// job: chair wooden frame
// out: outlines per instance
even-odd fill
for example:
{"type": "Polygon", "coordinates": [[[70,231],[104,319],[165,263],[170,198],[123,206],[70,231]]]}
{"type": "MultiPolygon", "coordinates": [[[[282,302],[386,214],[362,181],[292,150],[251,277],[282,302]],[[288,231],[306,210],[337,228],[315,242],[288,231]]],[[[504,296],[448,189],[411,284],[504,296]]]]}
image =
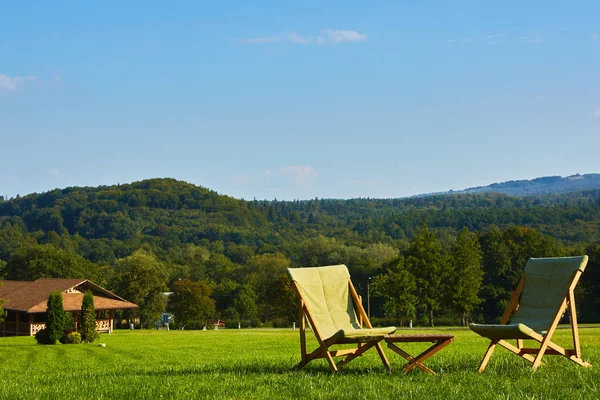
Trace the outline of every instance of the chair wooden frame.
{"type": "MultiPolygon", "coordinates": [[[[384,340],[383,336],[374,337],[372,340],[364,340],[364,337],[360,342],[351,339],[323,338],[318,326],[314,323],[314,319],[309,308],[303,298],[301,289],[297,283],[293,282],[297,294],[299,298],[299,318],[300,324],[299,328],[300,338],[301,360],[296,367],[298,369],[302,368],[312,360],[320,358],[325,358],[333,372],[337,372],[344,365],[361,355],[370,348],[375,347],[386,369],[391,372],[391,366],[384,352],[380,342],[384,340]],[[306,321],[308,321],[319,344],[317,348],[311,352],[307,352],[306,335],[306,321]],[[359,345],[357,348],[334,350],[329,349],[331,346],[350,343],[359,345]],[[344,356],[346,357],[337,363],[333,358],[344,356]]],[[[367,328],[373,328],[361,303],[361,300],[356,291],[350,279],[348,279],[349,292],[352,298],[355,311],[360,322],[365,324],[367,328]]]]}
{"type": "MultiPolygon", "coordinates": [[[[581,366],[586,367],[591,367],[591,364],[581,359],[581,351],[578,330],[577,317],[575,303],[574,290],[582,273],[582,270],[576,270],[568,288],[568,290],[545,335],[540,334],[533,331],[529,334],[529,338],[540,343],[540,348],[527,348],[523,347],[523,339],[517,339],[517,345],[515,346],[505,340],[492,340],[483,358],[478,370],[483,373],[496,346],[499,345],[530,362],[532,370],[536,370],[542,363],[542,359],[544,355],[561,355],[581,366]],[[570,317],[573,342],[573,349],[566,349],[551,341],[553,335],[562,317],[568,310],[570,317]]],[[[508,306],[500,322],[500,325],[506,325],[519,307],[519,299],[525,285],[526,276],[523,274],[516,289],[512,292],[512,296],[508,306]]]]}
{"type": "Polygon", "coordinates": [[[385,339],[389,348],[409,361],[403,368],[404,372],[407,373],[416,368],[418,368],[430,374],[436,375],[435,372],[423,364],[424,361],[444,348],[454,341],[454,335],[444,334],[425,334],[421,335],[388,335],[385,339]],[[425,350],[415,357],[412,356],[404,350],[397,346],[395,343],[416,343],[414,342],[433,343],[430,347],[425,350]]]}

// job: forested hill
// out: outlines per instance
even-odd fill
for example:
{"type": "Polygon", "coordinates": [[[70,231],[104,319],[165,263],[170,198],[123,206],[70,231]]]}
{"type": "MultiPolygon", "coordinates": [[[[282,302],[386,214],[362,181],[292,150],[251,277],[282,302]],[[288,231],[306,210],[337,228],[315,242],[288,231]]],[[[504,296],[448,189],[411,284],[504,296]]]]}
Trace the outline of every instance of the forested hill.
{"type": "Polygon", "coordinates": [[[515,196],[523,196],[540,195],[569,193],[570,192],[600,188],[600,174],[578,174],[566,177],[556,176],[542,177],[530,180],[518,180],[492,184],[487,186],[475,187],[462,190],[439,193],[437,194],[462,193],[502,193],[515,196]]]}
{"type": "MultiPolygon", "coordinates": [[[[294,296],[285,273],[287,267],[347,264],[361,294],[366,297],[366,284],[373,278],[372,315],[418,318],[459,315],[464,323],[469,315],[489,321],[497,320],[528,258],[588,253],[592,263],[600,264],[600,188],[559,195],[517,197],[494,193],[472,193],[396,199],[317,199],[302,201],[247,201],[221,195],[208,189],[172,179],[154,179],[122,185],[66,188],[9,199],[0,199],[0,279],[33,280],[43,277],[89,278],[141,306],[139,312],[143,323],[151,325],[164,309],[164,291],[200,291],[214,300],[215,308],[202,315],[233,320],[292,321],[296,315],[294,296]],[[471,293],[467,299],[456,299],[454,293],[471,293]],[[462,284],[467,291],[452,290],[462,284]],[[426,286],[432,290],[426,297],[423,291],[426,286]],[[468,265],[472,272],[460,269],[468,265]]],[[[600,304],[590,301],[581,303],[584,321],[600,321],[600,304]]],[[[600,287],[600,267],[593,266],[584,285],[584,291],[592,293],[600,287]]],[[[200,327],[206,317],[194,316],[200,327]]]]}
{"type": "MultiPolygon", "coordinates": [[[[599,238],[599,210],[600,188],[558,195],[518,197],[495,193],[474,193],[395,199],[358,199],[342,200],[318,199],[303,201],[247,201],[221,195],[208,189],[172,179],[152,179],[129,184],[94,187],[74,187],[0,201],[0,227],[8,222],[43,240],[58,240],[56,236],[67,235],[100,243],[110,243],[109,248],[81,252],[94,261],[109,261],[127,252],[131,242],[134,247],[145,242],[163,247],[183,243],[221,242],[252,246],[269,252],[273,247],[288,246],[301,240],[319,235],[328,236],[350,244],[389,243],[410,239],[424,223],[444,237],[454,237],[463,226],[478,232],[492,226],[526,225],[565,242],[592,242],[599,238]]],[[[7,249],[0,248],[0,259],[7,259],[7,249]]]]}

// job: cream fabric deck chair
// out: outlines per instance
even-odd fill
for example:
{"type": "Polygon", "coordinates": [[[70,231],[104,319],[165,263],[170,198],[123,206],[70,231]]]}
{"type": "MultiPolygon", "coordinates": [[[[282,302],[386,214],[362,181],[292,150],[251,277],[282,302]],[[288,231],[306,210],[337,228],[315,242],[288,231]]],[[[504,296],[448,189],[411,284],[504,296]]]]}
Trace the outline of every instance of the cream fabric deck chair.
{"type": "Polygon", "coordinates": [[[321,267],[301,268],[289,268],[288,272],[297,292],[300,302],[299,312],[301,360],[296,368],[301,368],[314,359],[325,358],[331,369],[335,372],[342,366],[359,356],[369,349],[375,347],[385,367],[391,371],[390,365],[385,355],[380,342],[384,340],[385,336],[395,331],[396,327],[373,328],[363,308],[359,297],[351,281],[347,267],[343,265],[321,267]],[[320,346],[309,354],[306,349],[306,321],[307,319],[320,346]],[[358,344],[357,348],[330,350],[329,347],[341,344],[358,344]],[[336,364],[333,357],[346,356],[336,364]],[[367,328],[362,328],[363,323],[367,328]]]}
{"type": "Polygon", "coordinates": [[[578,332],[577,317],[575,305],[574,289],[588,261],[588,256],[549,258],[533,258],[528,261],[521,279],[513,294],[506,311],[498,325],[471,324],[470,328],[478,334],[492,340],[479,367],[479,372],[483,372],[495,348],[498,344],[532,363],[532,369],[536,369],[540,364],[544,355],[561,355],[584,367],[591,367],[589,363],[582,360],[578,332]],[[550,341],[562,317],[568,309],[570,317],[574,349],[566,349],[550,341]],[[523,348],[523,339],[531,339],[541,343],[539,348],[523,348]],[[505,341],[509,339],[516,339],[517,347],[505,341]]]}

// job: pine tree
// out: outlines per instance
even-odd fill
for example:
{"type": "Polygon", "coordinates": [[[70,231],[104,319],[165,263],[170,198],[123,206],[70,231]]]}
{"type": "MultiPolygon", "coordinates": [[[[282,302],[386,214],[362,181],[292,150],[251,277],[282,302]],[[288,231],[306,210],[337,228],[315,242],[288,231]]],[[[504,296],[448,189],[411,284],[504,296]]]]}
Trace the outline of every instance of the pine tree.
{"type": "Polygon", "coordinates": [[[414,276],[416,283],[417,289],[416,293],[420,303],[426,308],[430,327],[434,326],[433,318],[434,312],[442,308],[442,304],[448,289],[447,283],[448,267],[449,262],[447,254],[437,236],[432,232],[425,225],[420,233],[416,235],[407,251],[406,263],[408,271],[414,276]]]}
{"type": "Polygon", "coordinates": [[[87,343],[91,343],[98,338],[98,334],[96,328],[96,314],[94,304],[93,296],[91,291],[87,291],[84,295],[82,303],[81,320],[79,327],[79,331],[81,335],[82,342],[87,343]]]}
{"type": "Polygon", "coordinates": [[[416,292],[417,288],[415,278],[407,268],[404,257],[401,256],[388,263],[384,268],[385,272],[375,278],[374,287],[374,293],[385,299],[384,308],[386,316],[396,318],[397,322],[402,326],[405,318],[409,318],[415,316],[416,312],[417,299],[416,292]]]}
{"type": "Polygon", "coordinates": [[[464,327],[468,325],[468,316],[481,301],[478,295],[482,282],[484,273],[482,263],[482,254],[479,239],[475,233],[469,232],[468,228],[464,228],[460,233],[451,248],[452,273],[449,278],[449,282],[452,288],[449,292],[451,302],[454,307],[461,314],[461,323],[464,327]]]}
{"type": "Polygon", "coordinates": [[[59,291],[54,291],[48,296],[47,307],[47,319],[46,328],[49,344],[55,344],[64,334],[65,313],[64,311],[62,293],[59,291]]]}

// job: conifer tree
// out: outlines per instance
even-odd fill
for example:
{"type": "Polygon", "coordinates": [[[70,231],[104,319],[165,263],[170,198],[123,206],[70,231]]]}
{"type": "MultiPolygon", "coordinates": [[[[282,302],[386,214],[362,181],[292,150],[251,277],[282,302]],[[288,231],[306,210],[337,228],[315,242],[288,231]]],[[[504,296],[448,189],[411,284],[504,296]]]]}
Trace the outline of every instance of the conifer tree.
{"type": "Polygon", "coordinates": [[[482,263],[482,254],[479,239],[476,234],[471,232],[465,227],[459,234],[450,251],[451,257],[452,272],[449,277],[449,281],[451,288],[449,292],[450,300],[453,306],[461,314],[461,323],[464,327],[468,325],[468,316],[481,301],[478,295],[482,282],[484,273],[482,263]]]}
{"type": "Polygon", "coordinates": [[[79,327],[79,331],[81,335],[82,342],[87,343],[91,343],[98,338],[98,334],[96,330],[96,314],[94,304],[93,296],[91,291],[87,291],[84,295],[82,303],[81,320],[79,327]]]}
{"type": "Polygon", "coordinates": [[[47,307],[47,317],[46,330],[49,344],[55,344],[64,334],[65,313],[64,311],[62,293],[59,291],[54,291],[48,296],[47,307]]]}
{"type": "Polygon", "coordinates": [[[407,251],[406,263],[408,271],[414,276],[417,289],[416,293],[420,303],[426,308],[430,327],[434,326],[433,318],[434,312],[442,308],[442,304],[448,289],[447,285],[448,265],[449,263],[448,256],[434,232],[430,232],[425,224],[421,232],[416,235],[407,251]]]}

